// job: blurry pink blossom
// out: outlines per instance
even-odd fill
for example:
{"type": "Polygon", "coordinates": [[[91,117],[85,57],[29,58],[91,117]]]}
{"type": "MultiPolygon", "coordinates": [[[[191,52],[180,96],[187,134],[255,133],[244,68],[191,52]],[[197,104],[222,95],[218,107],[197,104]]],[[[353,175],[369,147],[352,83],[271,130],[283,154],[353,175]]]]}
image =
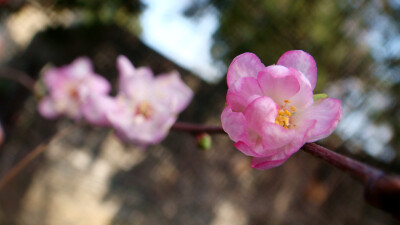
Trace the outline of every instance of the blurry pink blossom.
{"type": "Polygon", "coordinates": [[[245,154],[253,157],[252,168],[266,169],[278,166],[287,160],[292,154],[296,152],[307,142],[313,142],[328,136],[333,132],[341,118],[342,112],[340,99],[326,98],[313,101],[313,91],[317,78],[317,69],[316,64],[312,56],[301,50],[287,52],[280,57],[277,64],[265,67],[257,56],[251,53],[244,53],[235,58],[228,69],[227,80],[228,85],[227,100],[227,105],[223,111],[221,117],[223,128],[234,142],[236,147],[245,154]]]}
{"type": "Polygon", "coordinates": [[[82,118],[82,107],[90,96],[95,97],[101,97],[109,93],[111,87],[108,81],[101,76],[94,73],[91,62],[88,58],[82,57],[75,60],[69,65],[63,66],[59,68],[52,68],[46,71],[44,75],[44,82],[50,94],[42,99],[39,104],[39,111],[42,116],[49,119],[52,119],[62,115],[78,120],[82,118]]]}
{"type": "Polygon", "coordinates": [[[129,60],[124,56],[119,56],[117,60],[117,65],[119,72],[119,94],[114,98],[110,97],[98,98],[90,98],[84,110],[85,118],[95,124],[105,124],[110,123],[116,131],[117,136],[124,140],[138,145],[145,146],[149,144],[156,144],[165,138],[170,128],[176,120],[179,113],[183,111],[190,102],[193,94],[190,88],[184,84],[177,72],[172,72],[168,74],[162,74],[155,77],[150,69],[146,67],[135,68],[129,60]]]}
{"type": "Polygon", "coordinates": [[[5,135],[4,136],[4,131],[0,123],[0,146],[3,144],[5,135]]]}

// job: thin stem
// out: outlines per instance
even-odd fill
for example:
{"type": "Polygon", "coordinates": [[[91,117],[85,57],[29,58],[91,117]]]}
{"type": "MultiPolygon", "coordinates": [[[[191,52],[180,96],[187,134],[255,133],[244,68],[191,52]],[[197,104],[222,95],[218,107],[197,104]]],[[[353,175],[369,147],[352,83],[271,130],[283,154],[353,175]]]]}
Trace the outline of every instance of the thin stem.
{"type": "Polygon", "coordinates": [[[340,169],[345,172],[349,173],[364,185],[364,197],[368,203],[387,212],[400,219],[400,177],[396,175],[389,175],[380,170],[344,156],[318,145],[314,143],[307,143],[301,148],[306,152],[323,160],[333,166],[340,169]]]}
{"type": "Polygon", "coordinates": [[[0,78],[11,80],[18,83],[27,89],[32,92],[34,92],[34,88],[35,82],[30,76],[23,72],[12,68],[4,67],[2,68],[0,68],[0,78]]]}
{"type": "Polygon", "coordinates": [[[375,179],[383,174],[385,172],[372,167],[357,161],[342,155],[325,148],[314,143],[306,143],[302,148],[302,150],[310,154],[323,160],[333,166],[343,171],[351,174],[354,178],[358,180],[365,185],[369,182],[370,179],[375,179]]]}
{"type": "Polygon", "coordinates": [[[49,139],[40,144],[29,153],[8,172],[0,182],[0,191],[8,184],[10,180],[11,180],[15,177],[31,162],[47,149],[48,143],[52,140],[61,138],[68,134],[71,128],[72,127],[69,127],[59,132],[54,135],[49,139]]]}
{"type": "Polygon", "coordinates": [[[181,131],[193,133],[197,134],[198,133],[221,134],[226,134],[224,130],[223,130],[221,126],[203,125],[194,124],[182,122],[177,122],[172,126],[171,130],[176,131],[181,131]]]}
{"type": "Polygon", "coordinates": [[[43,153],[47,146],[47,143],[42,143],[39,145],[34,149],[27,155],[17,164],[10,170],[0,182],[0,191],[8,184],[10,180],[11,180],[17,175],[32,161],[36,158],[42,153],[43,153]]]}
{"type": "MultiPolygon", "coordinates": [[[[381,170],[375,168],[350,158],[313,143],[306,143],[302,148],[302,150],[314,156],[323,160],[329,164],[353,176],[357,180],[361,182],[364,186],[364,193],[366,201],[372,205],[388,212],[400,220],[400,177],[395,175],[389,175],[381,170]]],[[[177,123],[173,126],[173,130],[195,133],[205,132],[210,133],[225,133],[221,126],[208,126],[185,123],[177,123]]]]}

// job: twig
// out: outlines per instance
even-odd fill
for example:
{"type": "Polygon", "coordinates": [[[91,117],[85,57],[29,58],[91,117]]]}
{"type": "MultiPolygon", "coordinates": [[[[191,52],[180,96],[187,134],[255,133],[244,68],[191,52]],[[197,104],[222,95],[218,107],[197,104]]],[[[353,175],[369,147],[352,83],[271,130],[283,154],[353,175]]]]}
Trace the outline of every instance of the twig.
{"type": "Polygon", "coordinates": [[[400,177],[396,175],[389,175],[380,170],[344,156],[318,145],[314,143],[307,143],[302,148],[302,150],[310,154],[323,160],[333,166],[341,170],[350,174],[364,185],[364,196],[367,202],[376,207],[384,210],[395,216],[396,218],[400,219],[400,177]]]}
{"type": "Polygon", "coordinates": [[[14,81],[18,83],[27,89],[32,92],[34,92],[34,88],[35,82],[30,76],[23,72],[12,68],[4,67],[2,68],[0,68],[0,78],[2,78],[14,81]]]}
{"type": "Polygon", "coordinates": [[[56,139],[61,138],[68,134],[71,128],[72,127],[68,127],[63,130],[52,136],[52,137],[40,144],[29,153],[6,174],[2,180],[0,180],[0,191],[8,184],[10,180],[11,180],[16,176],[31,162],[47,149],[47,146],[50,141],[56,139]]]}
{"type": "Polygon", "coordinates": [[[46,149],[47,145],[47,143],[42,143],[34,149],[17,164],[8,172],[0,182],[0,192],[8,183],[8,182],[21,172],[30,162],[36,158],[46,149]]]}
{"type": "MultiPolygon", "coordinates": [[[[368,203],[387,212],[400,219],[400,177],[395,175],[388,175],[383,171],[362,163],[350,158],[334,152],[328,149],[313,143],[307,143],[302,148],[302,150],[314,156],[323,160],[329,164],[349,174],[364,185],[364,197],[368,203]]],[[[171,128],[174,130],[195,133],[205,132],[210,133],[225,133],[221,126],[208,126],[185,123],[177,123],[171,128]]]]}
{"type": "Polygon", "coordinates": [[[221,126],[203,125],[194,124],[182,122],[177,122],[172,126],[171,130],[176,131],[181,131],[188,132],[196,134],[200,133],[219,134],[217,133],[224,134],[225,134],[225,132],[222,128],[221,126]]]}

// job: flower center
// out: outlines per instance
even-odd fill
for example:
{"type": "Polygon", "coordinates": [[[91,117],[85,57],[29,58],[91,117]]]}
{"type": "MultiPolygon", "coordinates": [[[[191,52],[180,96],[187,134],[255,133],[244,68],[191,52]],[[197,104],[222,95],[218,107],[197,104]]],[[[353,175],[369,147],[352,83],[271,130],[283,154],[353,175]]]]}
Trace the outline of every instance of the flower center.
{"type": "Polygon", "coordinates": [[[145,119],[149,119],[152,115],[154,110],[153,109],[149,103],[145,101],[142,102],[137,106],[136,111],[136,115],[142,115],[145,119]]]}
{"type": "Polygon", "coordinates": [[[290,119],[293,113],[294,114],[296,112],[296,108],[293,106],[287,105],[291,102],[289,100],[285,100],[284,103],[285,103],[282,107],[281,105],[279,111],[278,109],[278,114],[275,120],[275,124],[280,125],[287,129],[294,127],[296,127],[296,125],[291,123],[290,119]]]}

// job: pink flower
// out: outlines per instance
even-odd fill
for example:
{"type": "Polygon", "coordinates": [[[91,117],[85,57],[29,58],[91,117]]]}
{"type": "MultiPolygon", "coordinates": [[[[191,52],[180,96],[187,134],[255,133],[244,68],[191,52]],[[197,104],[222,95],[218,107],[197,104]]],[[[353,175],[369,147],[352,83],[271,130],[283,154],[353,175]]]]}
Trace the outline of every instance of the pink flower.
{"type": "Polygon", "coordinates": [[[97,98],[90,99],[85,111],[86,118],[91,117],[91,121],[95,123],[110,123],[116,131],[117,136],[126,141],[143,146],[150,144],[157,144],[166,137],[170,128],[177,119],[177,115],[187,107],[193,95],[191,89],[184,84],[177,72],[173,72],[168,74],[164,74],[154,77],[152,71],[146,67],[135,68],[125,56],[118,56],[117,64],[119,71],[119,94],[114,98],[109,97],[101,99],[97,98]]]}
{"type": "Polygon", "coordinates": [[[2,145],[4,141],[4,135],[5,137],[4,132],[4,131],[0,123],[0,147],[2,145]]]}
{"type": "Polygon", "coordinates": [[[44,84],[48,89],[49,95],[42,99],[39,104],[39,111],[42,116],[49,119],[52,119],[62,115],[78,120],[82,118],[82,107],[90,96],[102,96],[108,94],[111,88],[108,81],[101,76],[94,73],[91,62],[88,58],[82,57],[75,60],[69,65],[63,66],[59,68],[52,68],[46,71],[44,75],[44,84]]]}
{"type": "Polygon", "coordinates": [[[301,50],[287,52],[280,57],[277,64],[265,67],[257,56],[251,53],[244,53],[235,58],[228,69],[227,80],[228,85],[227,100],[227,105],[223,111],[221,117],[223,128],[234,142],[236,147],[245,154],[253,157],[252,168],[266,169],[278,166],[284,162],[307,142],[313,142],[328,136],[333,132],[341,118],[342,112],[340,99],[326,98],[313,101],[313,91],[317,78],[317,69],[316,64],[312,56],[301,50]]]}

